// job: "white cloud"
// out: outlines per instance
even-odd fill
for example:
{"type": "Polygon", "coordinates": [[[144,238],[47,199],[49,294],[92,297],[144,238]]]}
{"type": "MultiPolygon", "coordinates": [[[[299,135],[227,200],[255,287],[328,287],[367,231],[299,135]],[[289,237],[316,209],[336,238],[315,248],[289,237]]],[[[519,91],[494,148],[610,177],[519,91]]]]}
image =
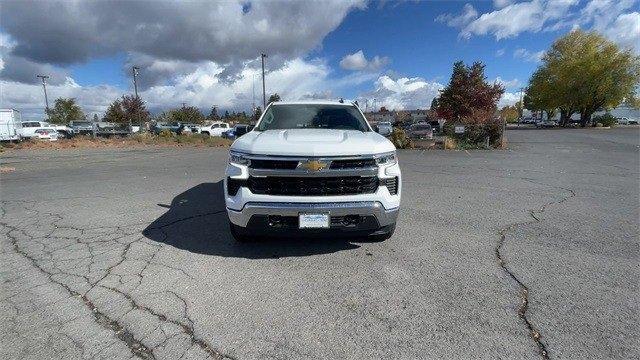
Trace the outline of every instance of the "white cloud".
{"type": "MultiPolygon", "coordinates": [[[[183,102],[206,111],[215,104],[222,109],[249,110],[253,102],[253,82],[255,74],[256,105],[260,105],[262,101],[260,68],[253,63],[245,66],[239,71],[239,76],[227,81],[220,77],[226,68],[213,62],[200,62],[184,73],[179,73],[171,77],[166,84],[154,85],[140,92],[140,96],[146,103],[148,108],[155,113],[179,106],[183,102]]],[[[286,100],[293,100],[313,98],[336,98],[349,87],[371,81],[377,78],[376,73],[360,72],[353,73],[341,78],[332,77],[332,71],[325,61],[320,59],[307,60],[296,58],[285,62],[279,69],[268,72],[266,76],[266,85],[267,95],[277,92],[286,100]]],[[[71,78],[67,78],[63,84],[47,86],[50,101],[62,97],[74,97],[87,114],[98,113],[100,117],[112,101],[129,92],[110,86],[80,86],[71,78]]],[[[39,119],[43,117],[44,100],[41,86],[35,82],[31,84],[2,80],[0,84],[0,108],[11,107],[21,110],[25,118],[39,119]]],[[[157,66],[167,66],[171,68],[176,64],[165,64],[157,66]]]]}
{"type": "MultiPolygon", "coordinates": [[[[304,56],[310,51],[319,47],[326,35],[337,28],[351,10],[366,7],[364,0],[334,0],[319,2],[292,1],[281,7],[269,2],[251,2],[249,7],[246,0],[233,0],[221,2],[193,1],[181,2],[157,0],[152,7],[145,1],[78,1],[48,2],[24,0],[13,2],[3,2],[0,17],[3,35],[0,35],[0,56],[4,65],[0,76],[3,80],[30,83],[35,72],[44,71],[58,73],[52,83],[62,84],[68,73],[65,68],[72,64],[81,64],[92,59],[123,53],[128,55],[127,66],[138,61],[150,66],[141,78],[142,87],[162,84],[168,75],[177,72],[188,73],[209,60],[224,65],[224,71],[219,77],[226,79],[237,77],[246,62],[254,60],[260,52],[269,53],[268,70],[280,68],[287,61],[304,56]]],[[[375,66],[385,60],[379,58],[371,60],[375,66]]]]}
{"type": "Polygon", "coordinates": [[[444,85],[437,82],[429,82],[422,78],[418,77],[410,78],[404,77],[395,79],[387,75],[383,75],[376,80],[373,91],[359,95],[358,100],[361,105],[367,102],[373,107],[373,99],[375,99],[375,106],[378,108],[383,106],[390,110],[415,109],[425,109],[429,107],[433,98],[437,96],[444,85]]]}
{"type": "Polygon", "coordinates": [[[503,49],[498,49],[496,52],[496,57],[500,57],[504,55],[506,53],[506,49],[502,48],[503,49]]]}
{"type": "Polygon", "coordinates": [[[389,63],[389,58],[376,56],[372,60],[367,60],[362,50],[360,50],[352,54],[349,54],[343,57],[339,64],[341,68],[348,70],[355,70],[362,71],[364,70],[375,71],[379,70],[383,67],[389,63]]]}
{"type": "Polygon", "coordinates": [[[497,78],[493,81],[500,84],[507,89],[517,87],[521,85],[521,82],[516,78],[515,78],[511,80],[504,80],[500,78],[502,77],[495,77],[497,78]]]}
{"type": "Polygon", "coordinates": [[[541,62],[545,54],[545,50],[541,50],[536,52],[532,52],[526,49],[522,48],[519,48],[515,50],[513,54],[514,58],[517,58],[525,60],[524,61],[537,63],[541,62]]]}
{"type": "Polygon", "coordinates": [[[581,10],[579,22],[582,24],[592,24],[592,28],[599,31],[605,30],[610,24],[614,22],[619,15],[632,8],[636,1],[637,0],[590,0],[585,7],[581,10]]]}
{"type": "Polygon", "coordinates": [[[355,52],[357,53],[346,55],[340,62],[340,66],[345,69],[352,70],[362,70],[366,68],[368,64],[368,62],[366,59],[362,50],[355,52]]]}
{"type": "Polygon", "coordinates": [[[574,28],[579,28],[592,29],[602,33],[610,39],[622,46],[631,48],[638,54],[640,54],[640,12],[636,11],[632,12],[628,12],[637,4],[637,0],[590,0],[580,13],[580,17],[574,21],[574,28]]]}
{"type": "Polygon", "coordinates": [[[0,48],[6,48],[9,50],[15,47],[15,42],[8,34],[0,32],[0,48]]]}
{"type": "Polygon", "coordinates": [[[498,108],[501,108],[505,106],[510,106],[515,104],[520,101],[521,95],[519,92],[505,92],[502,96],[498,103],[498,108]]]}
{"type": "Polygon", "coordinates": [[[493,0],[493,4],[495,8],[500,9],[512,4],[513,2],[513,0],[493,0]]]}
{"type": "Polygon", "coordinates": [[[478,13],[474,7],[468,3],[464,5],[463,10],[461,14],[456,16],[448,13],[439,15],[436,19],[437,23],[438,22],[444,23],[451,27],[461,27],[465,26],[472,21],[478,17],[478,13]]]}
{"type": "Polygon", "coordinates": [[[603,34],[613,41],[623,46],[633,48],[636,53],[640,53],[640,12],[636,11],[630,12],[637,4],[639,0],[589,0],[581,10],[576,9],[580,0],[533,0],[521,2],[506,0],[494,0],[493,4],[496,10],[480,14],[469,4],[465,4],[460,15],[444,14],[437,17],[436,21],[443,22],[449,26],[460,29],[460,37],[467,39],[475,35],[480,36],[489,35],[493,36],[498,40],[515,37],[525,32],[556,31],[563,29],[570,29],[583,28],[587,30],[595,30],[603,34]]]}
{"type": "MultiPolygon", "coordinates": [[[[100,113],[104,112],[108,104],[123,94],[121,90],[111,86],[97,86],[81,87],[72,78],[68,78],[65,82],[59,85],[51,85],[47,87],[51,107],[54,99],[61,97],[69,97],[76,98],[79,103],[87,114],[100,113]]],[[[23,119],[30,119],[35,120],[42,119],[44,112],[44,98],[42,86],[36,83],[30,84],[2,80],[0,83],[1,92],[0,93],[0,108],[14,108],[21,111],[23,119]]]]}
{"type": "Polygon", "coordinates": [[[517,3],[504,1],[493,1],[496,10],[479,15],[469,3],[465,5],[460,15],[444,14],[438,16],[436,20],[445,23],[449,26],[459,28],[461,37],[468,38],[474,35],[493,35],[497,40],[514,37],[523,32],[538,32],[550,26],[554,26],[562,19],[570,15],[570,9],[577,4],[579,0],[535,0],[517,3]]]}
{"type": "Polygon", "coordinates": [[[541,14],[544,10],[540,2],[534,1],[534,2],[514,4],[493,12],[483,14],[477,19],[465,26],[461,31],[461,37],[468,38],[474,34],[479,35],[493,34],[497,40],[515,36],[524,31],[537,31],[542,27],[541,14]]]}
{"type": "Polygon", "coordinates": [[[45,62],[60,65],[82,62],[94,57],[123,51],[140,53],[159,58],[192,61],[215,61],[219,63],[251,59],[261,52],[268,51],[270,55],[278,54],[291,59],[317,47],[325,36],[339,25],[353,8],[364,8],[364,0],[330,0],[319,2],[294,1],[276,6],[270,2],[254,1],[247,10],[245,0],[232,0],[220,2],[202,1],[190,1],[182,2],[158,0],[151,7],[148,2],[134,1],[78,1],[48,2],[23,0],[15,2],[3,2],[0,20],[4,32],[9,33],[16,42],[15,54],[37,62],[45,62]]]}
{"type": "Polygon", "coordinates": [[[614,22],[607,27],[604,32],[607,37],[621,45],[627,47],[635,48],[636,53],[640,53],[640,12],[634,12],[632,13],[619,15],[614,22]]]}

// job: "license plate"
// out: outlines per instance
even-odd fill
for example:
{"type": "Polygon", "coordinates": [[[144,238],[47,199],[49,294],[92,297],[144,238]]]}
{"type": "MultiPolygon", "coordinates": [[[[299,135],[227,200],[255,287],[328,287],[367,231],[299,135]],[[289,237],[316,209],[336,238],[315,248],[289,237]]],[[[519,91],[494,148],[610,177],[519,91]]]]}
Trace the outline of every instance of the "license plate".
{"type": "Polygon", "coordinates": [[[299,214],[299,228],[329,228],[329,214],[299,214]]]}

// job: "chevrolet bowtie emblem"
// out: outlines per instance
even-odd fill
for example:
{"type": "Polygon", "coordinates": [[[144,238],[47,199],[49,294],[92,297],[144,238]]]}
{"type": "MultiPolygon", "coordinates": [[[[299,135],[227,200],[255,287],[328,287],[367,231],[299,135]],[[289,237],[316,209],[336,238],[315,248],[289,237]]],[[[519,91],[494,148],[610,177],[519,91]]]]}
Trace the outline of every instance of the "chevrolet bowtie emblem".
{"type": "Polygon", "coordinates": [[[298,168],[304,169],[308,171],[315,172],[321,171],[327,167],[329,163],[316,160],[307,160],[305,161],[301,161],[298,166],[298,168]]]}

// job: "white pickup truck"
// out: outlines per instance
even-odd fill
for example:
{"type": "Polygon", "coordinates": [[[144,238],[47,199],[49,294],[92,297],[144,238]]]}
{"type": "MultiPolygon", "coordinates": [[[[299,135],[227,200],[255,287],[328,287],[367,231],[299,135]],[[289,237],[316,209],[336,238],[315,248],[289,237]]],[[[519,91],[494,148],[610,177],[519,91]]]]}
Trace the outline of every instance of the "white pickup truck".
{"type": "Polygon", "coordinates": [[[198,127],[197,130],[198,133],[211,136],[222,136],[222,133],[230,129],[229,124],[224,122],[219,121],[215,121],[210,124],[198,127]]]}
{"type": "Polygon", "coordinates": [[[322,101],[308,102],[274,102],[267,107],[254,129],[236,140],[231,146],[224,184],[225,201],[232,235],[239,242],[262,236],[308,236],[321,235],[357,237],[368,236],[383,239],[391,237],[395,229],[401,198],[401,174],[394,146],[390,141],[373,130],[358,107],[350,103],[322,101]]]}
{"type": "Polygon", "coordinates": [[[68,138],[74,135],[74,130],[68,126],[51,124],[46,122],[40,121],[22,121],[22,127],[21,134],[22,138],[38,138],[39,136],[36,131],[40,129],[54,129],[59,135],[59,137],[64,137],[68,138]]]}

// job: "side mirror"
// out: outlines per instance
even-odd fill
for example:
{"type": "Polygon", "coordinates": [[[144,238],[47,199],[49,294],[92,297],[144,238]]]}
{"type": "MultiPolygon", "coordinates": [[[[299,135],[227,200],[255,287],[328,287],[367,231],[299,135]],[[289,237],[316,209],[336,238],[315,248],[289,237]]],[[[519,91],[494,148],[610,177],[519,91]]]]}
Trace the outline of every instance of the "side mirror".
{"type": "Polygon", "coordinates": [[[380,132],[379,129],[378,125],[374,125],[373,127],[374,131],[378,133],[380,132]]]}

